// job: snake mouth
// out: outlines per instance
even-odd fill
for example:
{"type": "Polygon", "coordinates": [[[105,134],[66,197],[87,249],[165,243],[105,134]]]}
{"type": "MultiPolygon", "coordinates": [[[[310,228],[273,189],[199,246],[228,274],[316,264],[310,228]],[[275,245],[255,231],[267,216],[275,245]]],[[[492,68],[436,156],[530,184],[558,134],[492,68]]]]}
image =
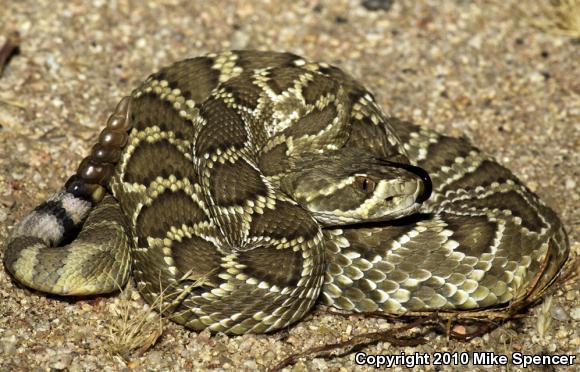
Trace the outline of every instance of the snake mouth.
{"type": "Polygon", "coordinates": [[[398,218],[409,214],[414,212],[421,204],[415,202],[415,195],[402,195],[400,196],[395,196],[389,197],[385,199],[385,208],[393,211],[390,215],[391,218],[398,218]]]}

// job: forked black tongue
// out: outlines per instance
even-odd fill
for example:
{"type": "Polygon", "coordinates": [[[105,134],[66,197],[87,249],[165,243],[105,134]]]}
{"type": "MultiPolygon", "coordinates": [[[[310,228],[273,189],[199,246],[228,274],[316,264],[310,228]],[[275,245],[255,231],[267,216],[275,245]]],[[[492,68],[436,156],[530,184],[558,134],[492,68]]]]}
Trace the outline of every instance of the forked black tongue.
{"type": "Polygon", "coordinates": [[[432,192],[432,182],[428,172],[423,169],[419,167],[408,164],[389,161],[387,161],[391,166],[400,168],[412,173],[421,179],[423,183],[423,192],[417,197],[416,202],[421,203],[427,200],[431,196],[432,192]]]}

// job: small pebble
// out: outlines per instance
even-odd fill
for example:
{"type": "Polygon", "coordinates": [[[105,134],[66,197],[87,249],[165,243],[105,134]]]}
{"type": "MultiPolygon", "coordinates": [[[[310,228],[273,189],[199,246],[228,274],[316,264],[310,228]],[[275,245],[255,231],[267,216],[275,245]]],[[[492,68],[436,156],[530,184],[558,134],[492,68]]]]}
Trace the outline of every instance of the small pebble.
{"type": "Polygon", "coordinates": [[[372,11],[382,10],[383,11],[388,11],[390,10],[392,6],[394,1],[392,0],[365,0],[362,2],[362,6],[366,9],[372,11]]]}
{"type": "Polygon", "coordinates": [[[153,350],[147,354],[147,362],[149,363],[153,363],[154,365],[158,365],[162,363],[163,359],[163,356],[161,352],[156,350],[153,350]]]}
{"type": "Polygon", "coordinates": [[[254,342],[252,338],[246,338],[240,343],[239,348],[240,351],[247,351],[251,349],[254,344],[254,342]]]}
{"type": "Polygon", "coordinates": [[[60,98],[56,97],[51,102],[54,107],[58,108],[62,107],[64,103],[60,98]]]}
{"type": "Polygon", "coordinates": [[[16,349],[17,341],[16,335],[12,335],[10,336],[4,337],[0,339],[0,352],[3,354],[10,354],[14,353],[16,349]]]}
{"type": "Polygon", "coordinates": [[[324,359],[318,358],[314,359],[313,359],[311,363],[313,367],[320,371],[323,371],[328,369],[327,363],[324,359]]]}
{"type": "Polygon", "coordinates": [[[552,318],[553,318],[560,321],[567,321],[571,318],[561,306],[556,305],[551,308],[551,314],[552,318]]]}
{"type": "Polygon", "coordinates": [[[580,307],[575,307],[571,312],[571,314],[570,314],[573,320],[578,321],[580,320],[580,307]]]}
{"type": "Polygon", "coordinates": [[[276,358],[276,356],[273,351],[269,350],[267,352],[263,354],[263,359],[264,361],[269,363],[275,360],[276,358]]]}
{"type": "Polygon", "coordinates": [[[254,359],[250,359],[245,361],[244,360],[243,367],[253,371],[256,370],[258,370],[258,366],[255,360],[254,359]]]}
{"type": "Polygon", "coordinates": [[[61,66],[60,65],[53,54],[49,54],[51,55],[48,55],[45,61],[46,64],[52,72],[58,72],[61,66]]]}
{"type": "Polygon", "coordinates": [[[235,31],[232,37],[231,44],[231,48],[234,49],[242,49],[247,48],[247,46],[251,40],[251,39],[250,35],[246,32],[240,30],[236,31],[235,31]]]}
{"type": "Polygon", "coordinates": [[[535,83],[542,82],[546,80],[546,77],[540,72],[533,72],[533,73],[529,75],[529,78],[530,82],[535,83]]]}
{"type": "Polygon", "coordinates": [[[134,360],[132,360],[127,363],[127,367],[130,369],[134,369],[139,367],[140,365],[140,361],[136,359],[134,360]]]}
{"type": "Polygon", "coordinates": [[[71,354],[69,351],[65,351],[59,353],[52,357],[50,358],[54,361],[50,364],[50,368],[57,370],[63,370],[68,368],[68,367],[71,363],[73,359],[71,354]]]}
{"type": "Polygon", "coordinates": [[[481,34],[478,34],[470,39],[468,43],[468,45],[474,48],[475,49],[480,49],[482,45],[482,38],[481,34]]]}
{"type": "Polygon", "coordinates": [[[465,326],[461,325],[455,325],[453,328],[453,332],[458,333],[456,334],[464,335],[466,334],[466,330],[465,326]]]}
{"type": "Polygon", "coordinates": [[[305,363],[301,361],[299,361],[293,366],[292,371],[295,372],[306,372],[309,370],[305,363]]]}
{"type": "Polygon", "coordinates": [[[202,342],[206,342],[210,340],[211,336],[211,334],[209,330],[207,329],[197,334],[197,340],[201,341],[202,342]]]}

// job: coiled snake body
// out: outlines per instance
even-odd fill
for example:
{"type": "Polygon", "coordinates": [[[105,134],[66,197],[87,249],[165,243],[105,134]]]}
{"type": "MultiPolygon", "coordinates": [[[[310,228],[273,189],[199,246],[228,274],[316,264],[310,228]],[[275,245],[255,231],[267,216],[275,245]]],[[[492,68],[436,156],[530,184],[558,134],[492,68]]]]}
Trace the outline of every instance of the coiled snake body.
{"type": "Polygon", "coordinates": [[[451,138],[385,115],[367,90],[340,69],[323,63],[314,63],[288,53],[236,51],[183,60],[154,74],[119,104],[91,152],[64,188],[25,217],[14,229],[4,256],[5,267],[20,283],[39,290],[62,295],[85,295],[115,291],[133,274],[140,291],[149,303],[162,298],[165,315],[191,328],[237,333],[274,331],[300,319],[320,296],[326,304],[351,311],[383,311],[396,314],[436,310],[468,310],[500,306],[540,295],[553,282],[568,255],[568,240],[557,216],[506,169],[462,139],[451,138]]]}

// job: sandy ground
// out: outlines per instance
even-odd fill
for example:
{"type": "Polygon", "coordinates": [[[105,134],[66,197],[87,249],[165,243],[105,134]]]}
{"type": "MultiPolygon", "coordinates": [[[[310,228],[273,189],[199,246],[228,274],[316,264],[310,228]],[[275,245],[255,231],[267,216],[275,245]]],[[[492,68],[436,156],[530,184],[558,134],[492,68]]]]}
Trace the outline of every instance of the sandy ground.
{"type": "MultiPolygon", "coordinates": [[[[386,111],[452,135],[465,135],[516,173],[561,216],[576,252],[579,248],[580,202],[580,40],[532,28],[534,7],[522,1],[395,1],[391,9],[370,11],[358,1],[224,1],[218,2],[167,0],[152,2],[132,0],[103,1],[0,0],[0,44],[9,32],[18,29],[22,38],[21,54],[13,58],[0,80],[0,242],[5,240],[16,220],[62,185],[91,146],[111,107],[146,75],[173,61],[215,50],[244,48],[285,50],[343,67],[373,90],[386,111]]],[[[320,307],[296,326],[274,335],[227,337],[187,331],[175,324],[167,324],[157,344],[142,355],[134,354],[125,360],[111,352],[114,341],[108,330],[120,321],[116,311],[124,301],[117,296],[85,300],[67,301],[34,293],[17,285],[0,269],[0,370],[166,370],[204,369],[245,370],[265,369],[292,353],[392,325],[384,320],[347,318],[329,315],[320,307]]],[[[530,312],[530,317],[507,324],[491,333],[465,344],[430,333],[428,345],[401,348],[383,342],[363,350],[371,355],[445,351],[492,351],[509,355],[513,350],[531,354],[580,354],[578,287],[555,292],[551,310],[542,311],[553,323],[543,337],[538,333],[539,306],[530,312]]],[[[291,370],[349,370],[355,368],[353,354],[338,358],[299,361],[291,370]]],[[[420,367],[428,371],[466,368],[429,366],[420,367]]],[[[130,304],[140,306],[137,294],[129,292],[130,304]]],[[[554,370],[548,366],[537,369],[554,370]]]]}

